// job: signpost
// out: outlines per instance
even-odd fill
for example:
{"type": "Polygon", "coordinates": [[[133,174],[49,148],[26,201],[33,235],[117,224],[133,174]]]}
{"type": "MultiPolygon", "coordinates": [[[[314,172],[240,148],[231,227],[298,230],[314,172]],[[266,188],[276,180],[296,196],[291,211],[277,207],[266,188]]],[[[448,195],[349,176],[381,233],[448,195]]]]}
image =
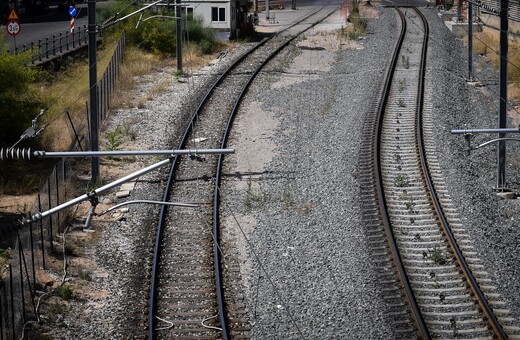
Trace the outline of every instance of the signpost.
{"type": "Polygon", "coordinates": [[[70,16],[70,32],[72,33],[74,29],[74,23],[75,17],[77,13],[77,9],[73,6],[70,6],[68,12],[70,16]]]}
{"type": "Polygon", "coordinates": [[[19,17],[15,9],[11,9],[7,18],[7,22],[6,29],[9,34],[13,37],[14,47],[16,51],[16,40],[15,36],[19,34],[21,30],[21,26],[19,21],[19,17]]]}

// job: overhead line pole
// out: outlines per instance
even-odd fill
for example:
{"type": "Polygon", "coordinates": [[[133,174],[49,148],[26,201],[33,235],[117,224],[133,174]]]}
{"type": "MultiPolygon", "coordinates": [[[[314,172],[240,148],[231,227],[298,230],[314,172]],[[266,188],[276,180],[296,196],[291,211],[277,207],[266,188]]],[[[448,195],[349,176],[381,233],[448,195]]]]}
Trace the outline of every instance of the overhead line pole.
{"type": "Polygon", "coordinates": [[[181,74],[183,70],[182,55],[182,26],[181,5],[181,0],[176,0],[176,18],[177,16],[176,23],[176,33],[177,55],[177,71],[181,74]]]}
{"type": "Polygon", "coordinates": [[[473,80],[473,5],[471,1],[468,1],[468,81],[472,82],[473,80]]]}
{"type": "MultiPolygon", "coordinates": [[[[500,69],[499,90],[500,94],[499,105],[499,128],[506,128],[507,118],[507,99],[508,71],[508,23],[508,10],[509,0],[501,0],[500,5],[500,69]]],[[[506,188],[506,140],[500,140],[497,153],[497,161],[498,165],[497,170],[497,190],[502,190],[506,188]]],[[[505,133],[499,133],[498,139],[505,138],[505,133]]]]}
{"type": "MultiPolygon", "coordinates": [[[[97,46],[96,35],[97,31],[96,20],[96,0],[88,0],[88,48],[89,70],[89,85],[90,91],[89,98],[90,108],[89,112],[90,124],[90,141],[91,151],[99,151],[99,143],[98,132],[99,128],[98,115],[97,81],[97,59],[96,52],[97,46]]],[[[91,162],[91,181],[96,182],[99,178],[99,159],[96,157],[92,157],[91,162]]]]}

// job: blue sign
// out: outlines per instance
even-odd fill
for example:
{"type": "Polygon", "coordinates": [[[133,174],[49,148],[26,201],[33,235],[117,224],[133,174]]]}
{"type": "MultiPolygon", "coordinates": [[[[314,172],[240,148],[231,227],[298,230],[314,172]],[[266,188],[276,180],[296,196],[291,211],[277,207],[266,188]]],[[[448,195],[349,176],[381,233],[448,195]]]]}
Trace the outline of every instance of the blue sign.
{"type": "Polygon", "coordinates": [[[68,11],[68,12],[71,17],[75,17],[77,13],[77,9],[75,7],[71,6],[70,7],[68,11]]]}

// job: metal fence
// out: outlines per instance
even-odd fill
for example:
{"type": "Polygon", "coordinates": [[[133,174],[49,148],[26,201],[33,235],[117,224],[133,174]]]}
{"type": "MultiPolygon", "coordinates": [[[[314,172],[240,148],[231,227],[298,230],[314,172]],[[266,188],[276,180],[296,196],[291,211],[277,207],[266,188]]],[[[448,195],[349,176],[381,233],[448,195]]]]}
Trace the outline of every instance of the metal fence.
{"type": "Polygon", "coordinates": [[[71,52],[87,46],[88,42],[88,35],[87,26],[85,25],[82,27],[77,27],[72,33],[66,32],[65,34],[61,33],[57,35],[53,35],[44,39],[39,39],[38,42],[32,42],[28,45],[24,44],[21,49],[15,46],[14,54],[26,51],[31,51],[34,55],[31,60],[33,64],[40,64],[59,57],[71,52]]]}
{"type": "MultiPolygon", "coordinates": [[[[41,283],[38,279],[43,272],[50,269],[48,259],[51,254],[61,254],[62,250],[61,244],[57,242],[58,236],[63,230],[67,212],[59,214],[59,212],[33,223],[23,224],[16,222],[0,225],[0,240],[12,240],[13,247],[9,255],[10,259],[10,264],[0,268],[0,340],[9,339],[20,339],[25,324],[36,321],[37,291],[42,291],[46,287],[39,287],[41,283]]],[[[44,187],[38,194],[36,200],[31,209],[31,213],[46,211],[64,202],[67,198],[67,184],[70,178],[67,169],[69,163],[62,159],[54,167],[44,187]]],[[[119,42],[104,74],[98,83],[99,105],[100,120],[106,118],[109,107],[109,101],[114,89],[120,64],[123,58],[126,40],[124,34],[119,42]]],[[[80,143],[76,143],[74,148],[81,148],[80,143]]]]}
{"type": "MultiPolygon", "coordinates": [[[[58,250],[54,242],[57,238],[58,233],[63,232],[60,228],[64,221],[64,213],[44,218],[37,222],[21,225],[18,221],[2,227],[0,236],[3,240],[9,238],[13,240],[14,246],[10,253],[11,260],[9,265],[2,268],[2,280],[0,290],[0,339],[19,339],[25,323],[37,320],[36,313],[36,290],[42,290],[44,287],[39,287],[37,278],[40,272],[49,269],[45,259],[58,250]]],[[[66,199],[66,184],[65,161],[62,160],[54,166],[44,188],[37,195],[37,199],[31,209],[32,212],[44,211],[60,204],[66,199]]]]}
{"type": "Polygon", "coordinates": [[[118,73],[119,75],[119,70],[124,54],[126,43],[126,35],[124,32],[118,43],[106,70],[98,82],[98,121],[103,121],[106,117],[109,109],[109,105],[115,86],[118,73]]]}

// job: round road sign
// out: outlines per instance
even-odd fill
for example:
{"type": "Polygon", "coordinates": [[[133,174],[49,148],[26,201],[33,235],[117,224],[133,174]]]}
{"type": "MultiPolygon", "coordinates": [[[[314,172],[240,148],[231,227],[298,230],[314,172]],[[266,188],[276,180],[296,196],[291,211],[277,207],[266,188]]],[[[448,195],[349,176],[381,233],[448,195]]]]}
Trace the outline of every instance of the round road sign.
{"type": "Polygon", "coordinates": [[[68,11],[68,12],[71,17],[75,17],[77,13],[77,9],[75,7],[71,6],[70,7],[68,11]]]}
{"type": "Polygon", "coordinates": [[[21,27],[18,21],[9,21],[6,27],[7,31],[10,35],[15,36],[20,33],[21,27]]]}

